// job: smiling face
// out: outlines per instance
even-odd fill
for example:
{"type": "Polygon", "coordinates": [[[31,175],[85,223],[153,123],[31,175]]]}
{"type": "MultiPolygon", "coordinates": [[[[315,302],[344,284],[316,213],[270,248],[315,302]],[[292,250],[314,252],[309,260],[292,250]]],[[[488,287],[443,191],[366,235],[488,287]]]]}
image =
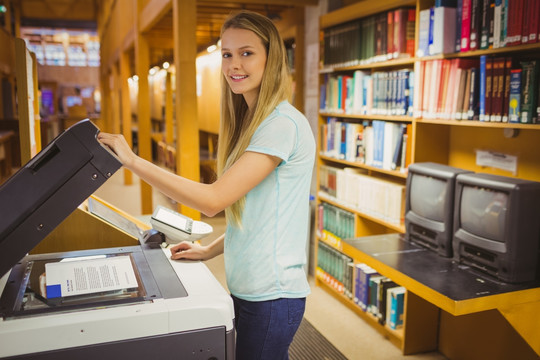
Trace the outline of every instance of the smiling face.
{"type": "Polygon", "coordinates": [[[229,28],[223,32],[221,40],[222,50],[222,71],[233,93],[243,95],[246,102],[250,108],[254,105],[258,96],[266,63],[267,55],[265,47],[259,37],[253,32],[249,30],[233,28],[229,28]]]}

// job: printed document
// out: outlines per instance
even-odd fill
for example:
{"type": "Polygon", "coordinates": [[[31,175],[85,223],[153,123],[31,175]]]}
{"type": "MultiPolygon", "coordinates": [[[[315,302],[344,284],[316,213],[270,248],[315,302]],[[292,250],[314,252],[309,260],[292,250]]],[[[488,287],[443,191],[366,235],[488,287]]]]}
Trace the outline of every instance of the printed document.
{"type": "Polygon", "coordinates": [[[82,258],[78,261],[75,259],[70,259],[70,261],[49,263],[45,265],[47,298],[52,298],[91,294],[95,293],[113,291],[138,287],[138,285],[132,263],[128,255],[93,259],[88,259],[82,258]]]}

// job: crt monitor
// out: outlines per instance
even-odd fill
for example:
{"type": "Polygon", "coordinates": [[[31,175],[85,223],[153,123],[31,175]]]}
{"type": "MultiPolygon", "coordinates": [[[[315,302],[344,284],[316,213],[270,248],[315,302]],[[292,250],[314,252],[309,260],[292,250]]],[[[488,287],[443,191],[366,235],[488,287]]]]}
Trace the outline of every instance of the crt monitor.
{"type": "Polygon", "coordinates": [[[456,182],[453,247],[455,260],[483,271],[503,281],[511,283],[521,283],[538,279],[538,268],[540,233],[540,182],[481,173],[458,175],[456,182]]]}
{"type": "Polygon", "coordinates": [[[452,257],[452,237],[454,194],[455,179],[458,174],[469,173],[470,171],[436,163],[427,162],[411,164],[408,169],[408,175],[406,183],[406,204],[405,213],[406,239],[436,252],[443,257],[452,257]]]}

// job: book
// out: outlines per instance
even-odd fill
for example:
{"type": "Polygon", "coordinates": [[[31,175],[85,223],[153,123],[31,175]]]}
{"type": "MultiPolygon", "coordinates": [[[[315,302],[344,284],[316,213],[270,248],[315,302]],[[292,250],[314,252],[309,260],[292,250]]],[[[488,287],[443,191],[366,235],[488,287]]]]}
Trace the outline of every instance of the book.
{"type": "Polygon", "coordinates": [[[421,57],[429,55],[429,47],[430,25],[430,9],[424,9],[419,12],[419,32],[418,45],[416,53],[417,57],[421,57]]]}
{"type": "Polygon", "coordinates": [[[479,49],[480,36],[481,12],[481,0],[471,0],[471,6],[470,29],[470,40],[469,42],[471,51],[479,49]]]}
{"type": "Polygon", "coordinates": [[[503,7],[502,6],[503,0],[495,0],[494,6],[493,27],[493,48],[497,48],[501,47],[501,36],[502,30],[501,32],[502,20],[502,11],[503,7]]]}
{"type": "Polygon", "coordinates": [[[461,48],[461,36],[462,16],[463,0],[457,0],[456,9],[456,18],[455,33],[456,31],[455,38],[455,47],[454,51],[456,52],[460,52],[461,48]]]}
{"type": "Polygon", "coordinates": [[[493,84],[493,58],[488,57],[486,61],[486,65],[485,70],[486,70],[485,79],[486,84],[485,85],[485,98],[484,119],[480,118],[481,121],[490,121],[492,112],[493,84]]]}
{"type": "Polygon", "coordinates": [[[520,115],[521,93],[521,77],[522,69],[512,69],[510,72],[509,110],[508,116],[509,122],[514,122],[516,123],[520,121],[520,115]]]}
{"type": "Polygon", "coordinates": [[[502,105],[503,110],[502,115],[502,122],[508,122],[509,110],[510,83],[511,77],[511,70],[513,65],[513,61],[511,57],[505,58],[504,75],[504,85],[502,97],[503,107],[502,105]]]}
{"type": "Polygon", "coordinates": [[[479,49],[489,49],[490,21],[490,0],[480,0],[481,8],[479,32],[480,30],[480,40],[479,49]]]}
{"type": "Polygon", "coordinates": [[[450,53],[454,52],[455,44],[455,35],[456,37],[455,26],[456,8],[448,7],[434,7],[432,43],[429,46],[429,55],[435,55],[443,53],[450,53]]]}
{"type": "Polygon", "coordinates": [[[471,23],[471,6],[472,0],[462,0],[462,4],[461,27],[461,41],[460,52],[466,52],[471,49],[470,45],[471,23]]]}
{"type": "Polygon", "coordinates": [[[503,107],[504,85],[504,77],[505,57],[498,57],[493,59],[493,78],[492,85],[493,91],[491,111],[491,116],[490,121],[498,122],[502,122],[503,107]]]}
{"type": "Polygon", "coordinates": [[[486,79],[488,63],[488,57],[485,55],[480,56],[479,80],[479,117],[480,121],[484,121],[485,116],[486,112],[486,79]]]}
{"type": "Polygon", "coordinates": [[[522,87],[521,94],[520,115],[521,123],[532,123],[535,114],[538,88],[539,64],[537,60],[521,61],[522,74],[521,79],[522,87]]]}
{"type": "Polygon", "coordinates": [[[468,120],[479,120],[479,79],[480,78],[479,73],[479,68],[471,68],[470,84],[469,93],[467,117],[468,120]]]}
{"type": "Polygon", "coordinates": [[[380,324],[385,324],[387,319],[386,317],[387,309],[387,305],[388,301],[387,300],[388,290],[395,287],[400,286],[392,280],[386,277],[385,277],[380,280],[378,286],[377,301],[378,315],[380,324]]]}
{"type": "Polygon", "coordinates": [[[403,326],[403,318],[404,300],[406,289],[403,287],[395,287],[388,289],[387,300],[388,301],[387,308],[387,323],[391,329],[397,329],[403,326]]]}

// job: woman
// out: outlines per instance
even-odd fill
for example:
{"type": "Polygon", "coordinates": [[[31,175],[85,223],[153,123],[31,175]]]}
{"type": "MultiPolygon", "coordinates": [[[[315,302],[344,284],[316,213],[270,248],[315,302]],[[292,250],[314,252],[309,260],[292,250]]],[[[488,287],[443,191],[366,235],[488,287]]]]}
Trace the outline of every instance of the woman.
{"type": "Polygon", "coordinates": [[[172,259],[208,260],[224,252],[227,282],[235,307],[235,325],[237,333],[237,359],[287,359],[289,346],[302,319],[305,307],[305,298],[310,292],[304,269],[309,213],[309,191],[315,154],[315,144],[312,132],[306,118],[287,102],[290,86],[286,54],[283,42],[272,22],[268,18],[253,12],[243,11],[230,17],[223,25],[221,34],[222,54],[222,102],[220,133],[218,147],[218,178],[213,184],[202,184],[172,174],[136,156],[121,135],[101,134],[97,137],[116,152],[124,166],[173,199],[211,217],[224,209],[227,220],[227,232],[206,246],[184,242],[171,248],[172,259]]]}

